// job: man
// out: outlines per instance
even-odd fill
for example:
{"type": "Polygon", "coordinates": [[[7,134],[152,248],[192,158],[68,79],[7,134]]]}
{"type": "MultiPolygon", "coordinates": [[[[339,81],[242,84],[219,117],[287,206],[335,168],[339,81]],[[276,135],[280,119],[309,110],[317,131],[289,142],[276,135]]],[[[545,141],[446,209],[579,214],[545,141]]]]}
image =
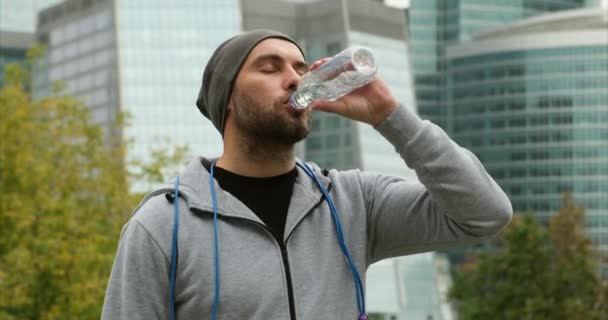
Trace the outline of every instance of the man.
{"type": "MultiPolygon", "coordinates": [[[[224,150],[219,159],[196,158],[180,174],[178,199],[172,197],[171,187],[154,192],[143,201],[123,230],[103,309],[102,319],[169,319],[173,305],[179,319],[252,319],[365,319],[357,277],[363,278],[369,265],[382,259],[472,243],[495,235],[510,221],[512,210],[508,199],[473,154],[457,145],[439,128],[400,105],[380,77],[334,102],[316,102],[307,110],[296,110],[288,105],[289,98],[308,69],[301,49],[291,38],[276,31],[256,30],[233,37],[218,47],[205,69],[197,105],[223,135],[224,150]],[[311,109],[329,112],[370,124],[390,142],[408,165],[416,171],[420,182],[356,170],[322,172],[316,165],[302,163],[294,156],[294,144],[307,136],[311,125],[311,109]],[[172,246],[175,202],[178,208],[179,226],[176,251],[172,246]],[[175,302],[170,299],[172,258],[175,252],[175,302]],[[326,197],[315,179],[329,192],[326,197]],[[338,229],[332,205],[341,224],[338,229]]],[[[312,70],[323,63],[324,59],[311,64],[312,70]]]]}

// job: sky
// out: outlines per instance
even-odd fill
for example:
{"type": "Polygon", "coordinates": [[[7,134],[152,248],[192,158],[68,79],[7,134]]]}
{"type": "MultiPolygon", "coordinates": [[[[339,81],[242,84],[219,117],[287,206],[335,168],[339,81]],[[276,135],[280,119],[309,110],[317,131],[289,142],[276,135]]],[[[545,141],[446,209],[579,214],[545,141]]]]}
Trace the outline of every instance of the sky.
{"type": "Polygon", "coordinates": [[[395,7],[401,8],[405,8],[409,7],[409,4],[410,0],[385,0],[384,2],[388,5],[395,7]]]}
{"type": "MultiPolygon", "coordinates": [[[[390,6],[396,7],[399,8],[405,8],[409,7],[410,0],[384,0],[384,3],[390,6]]],[[[321,1],[319,0],[289,0],[287,1],[296,2],[310,2],[321,1]]]]}

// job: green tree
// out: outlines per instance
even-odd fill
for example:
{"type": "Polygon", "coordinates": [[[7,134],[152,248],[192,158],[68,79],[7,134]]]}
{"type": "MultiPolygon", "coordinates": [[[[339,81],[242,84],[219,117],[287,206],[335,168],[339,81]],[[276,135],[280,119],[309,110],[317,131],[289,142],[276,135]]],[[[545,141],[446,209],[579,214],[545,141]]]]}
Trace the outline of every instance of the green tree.
{"type": "Polygon", "coordinates": [[[26,72],[15,64],[7,67],[4,87],[0,91],[0,207],[0,319],[91,319],[99,317],[100,308],[120,229],[133,205],[133,200],[129,197],[125,170],[123,165],[124,149],[120,142],[105,143],[101,127],[90,124],[87,110],[74,98],[57,92],[48,98],[33,102],[24,88],[28,77],[26,72]]]}
{"type": "MultiPolygon", "coordinates": [[[[138,173],[129,172],[125,167],[125,144],[119,136],[104,135],[101,127],[90,122],[88,110],[81,102],[63,92],[60,85],[55,85],[52,95],[39,101],[33,101],[28,93],[30,75],[27,70],[17,65],[8,65],[5,70],[4,84],[0,91],[0,215],[0,320],[25,319],[99,319],[107,282],[116,250],[121,228],[142,196],[129,192],[131,178],[141,179],[150,183],[162,180],[160,176],[186,156],[186,148],[177,146],[173,152],[162,149],[154,150],[148,162],[140,161],[132,165],[138,173]]],[[[32,60],[44,50],[35,46],[29,53],[32,60]]],[[[116,122],[117,129],[125,126],[122,115],[116,122]]]]}
{"type": "Polygon", "coordinates": [[[133,200],[129,197],[126,175],[123,167],[124,149],[120,142],[106,144],[101,128],[90,123],[87,110],[74,98],[58,93],[40,101],[32,101],[24,88],[28,77],[27,72],[13,64],[6,69],[6,83],[0,91],[0,190],[0,311],[0,319],[91,319],[99,317],[100,308],[120,229],[133,205],[133,200]]]}
{"type": "Polygon", "coordinates": [[[596,275],[597,260],[590,241],[584,233],[584,210],[574,204],[570,195],[564,195],[564,206],[551,220],[548,230],[542,227],[530,216],[516,216],[503,235],[496,252],[480,254],[477,260],[457,274],[450,295],[459,311],[460,319],[466,320],[483,319],[540,319],[608,319],[608,311],[606,305],[606,287],[596,275]]]}
{"type": "Polygon", "coordinates": [[[585,234],[584,225],[585,216],[583,208],[575,204],[571,194],[565,193],[562,200],[563,206],[551,220],[549,226],[549,232],[555,248],[555,259],[560,267],[555,272],[554,276],[555,280],[552,289],[554,293],[567,292],[575,292],[575,294],[564,297],[562,302],[563,308],[562,313],[569,319],[573,319],[590,310],[601,311],[606,320],[608,316],[608,310],[602,300],[606,287],[601,285],[601,280],[597,277],[598,253],[594,248],[591,241],[585,234]]]}
{"type": "Polygon", "coordinates": [[[160,146],[149,150],[149,158],[145,161],[141,159],[133,159],[129,164],[131,169],[129,175],[132,181],[136,181],[145,186],[147,190],[162,183],[168,183],[167,177],[172,177],[178,174],[179,169],[185,165],[185,159],[187,159],[190,152],[188,146],[171,146],[171,142],[166,138],[157,138],[160,146]]]}
{"type": "MultiPolygon", "coordinates": [[[[0,90],[0,225],[0,320],[25,319],[99,319],[105,291],[121,228],[142,196],[130,191],[133,181],[146,182],[149,187],[166,179],[188,155],[188,148],[176,145],[170,152],[169,145],[152,150],[149,161],[134,161],[125,166],[125,143],[120,136],[104,135],[101,127],[90,122],[88,110],[81,102],[64,93],[61,83],[54,84],[53,95],[39,101],[32,101],[28,93],[30,75],[27,69],[15,64],[5,67],[4,85],[0,90]]],[[[29,52],[26,67],[30,68],[45,48],[35,45],[29,52]]],[[[117,130],[125,126],[127,117],[122,113],[115,123],[117,130]]]]}

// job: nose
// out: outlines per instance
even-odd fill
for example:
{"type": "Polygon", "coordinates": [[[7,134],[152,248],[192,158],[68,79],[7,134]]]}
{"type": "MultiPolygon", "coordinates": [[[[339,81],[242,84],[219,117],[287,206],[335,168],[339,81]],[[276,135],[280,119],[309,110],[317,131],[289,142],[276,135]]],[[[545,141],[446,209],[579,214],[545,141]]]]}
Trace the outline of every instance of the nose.
{"type": "Polygon", "coordinates": [[[296,90],[299,83],[302,77],[295,69],[290,67],[291,68],[287,68],[286,73],[284,85],[287,90],[292,91],[292,92],[296,90]]]}

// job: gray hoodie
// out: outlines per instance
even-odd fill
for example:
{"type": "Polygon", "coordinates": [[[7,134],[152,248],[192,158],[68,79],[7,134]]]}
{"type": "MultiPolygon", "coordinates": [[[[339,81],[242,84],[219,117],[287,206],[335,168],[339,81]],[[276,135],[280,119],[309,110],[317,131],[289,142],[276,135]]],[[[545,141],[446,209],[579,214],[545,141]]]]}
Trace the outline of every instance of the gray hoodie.
{"type": "MultiPolygon", "coordinates": [[[[510,220],[512,213],[510,201],[473,154],[457,145],[437,126],[421,119],[405,107],[399,107],[376,128],[395,148],[407,165],[416,171],[420,182],[357,170],[343,171],[331,170],[327,177],[319,174],[320,169],[312,163],[321,182],[329,188],[340,217],[346,243],[356,267],[364,279],[368,265],[382,259],[474,243],[497,234],[510,220]]],[[[313,180],[299,169],[288,211],[283,242],[279,243],[259,218],[235,197],[224,191],[215,183],[218,199],[220,270],[220,291],[218,319],[289,319],[292,307],[297,319],[356,319],[358,315],[353,278],[340,248],[329,207],[313,180]],[[290,308],[290,293],[294,303],[290,308]]],[[[173,205],[163,196],[173,188],[169,185],[148,195],[136,210],[129,222],[123,228],[104,303],[102,319],[169,319],[169,278],[173,217],[173,205]]],[[[179,205],[180,219],[176,291],[177,319],[211,319],[215,281],[212,211],[208,173],[203,164],[204,158],[196,158],[181,172],[179,205]]]]}

